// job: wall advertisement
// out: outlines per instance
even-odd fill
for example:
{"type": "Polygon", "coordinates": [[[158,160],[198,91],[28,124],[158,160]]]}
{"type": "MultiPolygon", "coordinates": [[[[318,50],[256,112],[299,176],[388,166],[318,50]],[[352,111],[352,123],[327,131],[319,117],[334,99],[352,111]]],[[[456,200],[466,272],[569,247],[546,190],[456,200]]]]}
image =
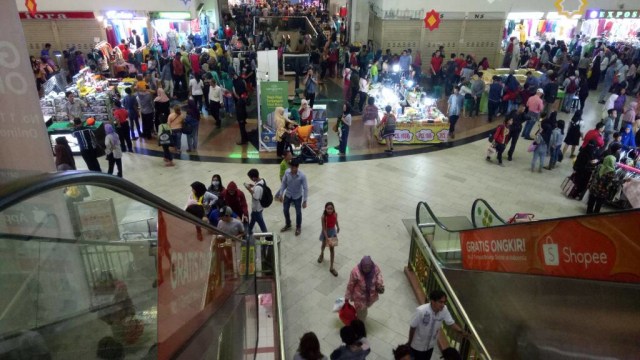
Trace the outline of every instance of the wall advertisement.
{"type": "Polygon", "coordinates": [[[463,268],[470,270],[533,274],[621,282],[640,283],[640,267],[637,260],[640,256],[640,246],[637,242],[637,238],[640,233],[640,211],[634,211],[604,216],[592,216],[561,220],[525,223],[515,226],[493,227],[460,232],[462,250],[463,268]]]}

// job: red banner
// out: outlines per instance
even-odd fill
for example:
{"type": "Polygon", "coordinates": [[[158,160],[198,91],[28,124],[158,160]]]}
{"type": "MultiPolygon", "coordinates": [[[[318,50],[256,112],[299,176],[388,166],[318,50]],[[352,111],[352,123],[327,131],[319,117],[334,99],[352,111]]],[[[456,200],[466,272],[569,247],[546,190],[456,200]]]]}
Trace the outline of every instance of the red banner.
{"type": "Polygon", "coordinates": [[[185,222],[171,215],[158,211],[158,318],[158,327],[159,359],[170,359],[204,323],[216,309],[219,300],[224,299],[227,294],[220,260],[219,251],[211,234],[199,227],[185,222]]]}
{"type": "Polygon", "coordinates": [[[638,240],[640,233],[640,211],[583,217],[573,219],[525,223],[517,225],[469,230],[460,233],[462,250],[463,268],[471,270],[533,274],[623,282],[640,283],[640,244],[638,240]]]}
{"type": "Polygon", "coordinates": [[[94,19],[95,17],[93,12],[38,12],[31,14],[28,12],[19,12],[20,19],[35,20],[55,20],[78,19],[94,19]]]}

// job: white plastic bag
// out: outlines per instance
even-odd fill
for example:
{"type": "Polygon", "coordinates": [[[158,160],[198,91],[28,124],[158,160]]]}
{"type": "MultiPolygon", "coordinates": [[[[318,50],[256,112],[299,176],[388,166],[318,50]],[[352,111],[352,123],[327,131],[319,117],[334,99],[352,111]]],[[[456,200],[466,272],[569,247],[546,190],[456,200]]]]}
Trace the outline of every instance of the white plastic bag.
{"type": "Polygon", "coordinates": [[[333,312],[339,312],[345,304],[345,299],[342,297],[340,297],[336,299],[333,306],[333,312]]]}

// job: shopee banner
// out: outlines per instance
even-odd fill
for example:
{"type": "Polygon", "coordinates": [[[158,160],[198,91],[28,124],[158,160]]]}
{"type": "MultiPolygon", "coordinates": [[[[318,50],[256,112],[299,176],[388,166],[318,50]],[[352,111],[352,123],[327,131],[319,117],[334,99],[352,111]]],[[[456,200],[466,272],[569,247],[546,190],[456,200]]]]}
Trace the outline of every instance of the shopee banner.
{"type": "Polygon", "coordinates": [[[631,212],[527,223],[509,226],[486,228],[464,231],[460,233],[464,269],[487,271],[534,274],[622,282],[640,283],[640,210],[631,212]]]}

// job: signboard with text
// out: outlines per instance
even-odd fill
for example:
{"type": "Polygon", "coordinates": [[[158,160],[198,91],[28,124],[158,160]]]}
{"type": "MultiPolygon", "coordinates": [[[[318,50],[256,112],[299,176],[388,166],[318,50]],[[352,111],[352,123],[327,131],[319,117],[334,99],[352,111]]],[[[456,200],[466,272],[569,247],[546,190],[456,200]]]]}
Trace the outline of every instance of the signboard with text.
{"type": "MultiPolygon", "coordinates": [[[[448,138],[449,127],[449,123],[445,123],[441,122],[437,123],[417,122],[397,122],[394,137],[394,143],[401,144],[432,144],[446,142],[448,138]]],[[[384,144],[384,140],[377,134],[379,141],[379,143],[384,144]]]]}
{"type": "Polygon", "coordinates": [[[28,12],[20,12],[19,15],[20,19],[31,20],[56,20],[79,19],[94,19],[95,17],[93,12],[38,12],[31,14],[28,12]]]}
{"type": "Polygon", "coordinates": [[[640,10],[612,10],[592,9],[588,9],[585,15],[585,19],[640,19],[640,10]]]}
{"type": "Polygon", "coordinates": [[[493,227],[460,232],[462,252],[463,268],[471,270],[534,274],[622,282],[640,283],[640,266],[637,260],[640,256],[640,248],[637,241],[640,230],[640,211],[633,211],[602,216],[592,216],[561,220],[534,222],[512,226],[493,227]]]}
{"type": "Polygon", "coordinates": [[[288,108],[288,81],[261,81],[259,84],[259,115],[260,141],[260,149],[270,149],[275,147],[275,129],[276,131],[274,112],[277,107],[288,108]]]}

